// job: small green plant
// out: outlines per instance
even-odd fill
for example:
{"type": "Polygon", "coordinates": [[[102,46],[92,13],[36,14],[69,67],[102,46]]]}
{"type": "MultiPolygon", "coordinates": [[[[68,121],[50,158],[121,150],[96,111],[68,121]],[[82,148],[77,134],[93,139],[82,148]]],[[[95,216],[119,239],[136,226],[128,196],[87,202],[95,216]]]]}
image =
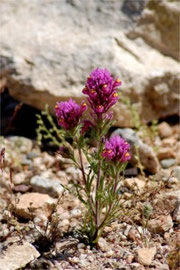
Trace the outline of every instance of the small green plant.
{"type": "Polygon", "coordinates": [[[75,166],[80,169],[83,178],[78,182],[72,182],[79,200],[83,203],[86,209],[84,217],[84,225],[82,231],[88,238],[90,244],[97,244],[99,238],[102,234],[105,226],[109,224],[118,216],[121,204],[119,199],[121,175],[125,168],[130,157],[130,145],[123,139],[119,136],[112,136],[109,140],[107,134],[109,129],[112,125],[112,112],[108,111],[118,100],[117,88],[122,82],[118,79],[114,80],[106,69],[95,69],[90,75],[87,80],[83,93],[88,96],[87,98],[89,105],[90,115],[90,119],[82,119],[83,115],[87,108],[87,104],[83,101],[79,106],[74,100],[70,99],[64,102],[57,102],[55,109],[57,120],[62,129],[57,129],[52,122],[52,118],[48,116],[47,111],[43,112],[48,118],[48,120],[52,127],[48,130],[45,126],[41,117],[42,116],[38,116],[38,122],[39,126],[38,130],[39,142],[42,138],[42,131],[46,139],[51,139],[53,143],[59,146],[59,154],[72,160],[75,166]],[[92,145],[92,142],[96,142],[96,148],[92,152],[89,146],[92,145]],[[77,159],[74,153],[76,148],[80,157],[77,159]],[[86,167],[83,161],[83,155],[87,160],[88,164],[86,167]],[[55,134],[60,140],[54,138],[55,134]]]}
{"type": "Polygon", "coordinates": [[[146,203],[143,205],[142,212],[142,220],[143,234],[142,236],[144,244],[145,244],[145,247],[148,247],[149,241],[149,240],[147,236],[148,223],[153,210],[152,205],[150,203],[146,203]]]}
{"type": "Polygon", "coordinates": [[[64,134],[62,130],[60,131],[55,123],[53,118],[49,112],[48,107],[48,105],[46,105],[44,111],[43,110],[41,114],[36,114],[38,127],[36,130],[37,136],[37,142],[40,146],[42,144],[42,140],[45,139],[45,140],[49,140],[52,145],[60,146],[62,145],[62,141],[64,141],[64,134]],[[51,128],[47,128],[44,122],[43,116],[45,117],[47,122],[50,127],[51,128]]]}
{"type": "Polygon", "coordinates": [[[58,198],[58,201],[53,206],[51,210],[51,212],[46,221],[38,221],[38,224],[35,220],[34,217],[33,204],[29,207],[29,211],[31,218],[31,229],[32,231],[32,227],[37,233],[34,243],[33,243],[41,253],[47,252],[51,250],[54,246],[54,245],[57,241],[61,235],[61,232],[59,226],[59,220],[60,218],[58,213],[57,212],[57,207],[61,202],[63,194],[62,195],[62,196],[58,198]]]}

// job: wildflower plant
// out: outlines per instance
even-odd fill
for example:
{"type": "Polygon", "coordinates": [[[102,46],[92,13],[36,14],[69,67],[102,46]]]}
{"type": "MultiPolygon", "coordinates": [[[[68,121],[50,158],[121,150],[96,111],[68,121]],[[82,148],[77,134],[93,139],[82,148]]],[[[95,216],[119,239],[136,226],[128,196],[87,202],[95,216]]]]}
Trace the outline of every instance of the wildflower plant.
{"type": "Polygon", "coordinates": [[[80,200],[86,207],[83,230],[88,237],[89,243],[96,244],[103,231],[104,227],[112,222],[119,212],[120,201],[119,197],[120,191],[120,185],[121,175],[131,157],[130,154],[130,145],[124,139],[119,136],[113,136],[108,138],[107,133],[113,122],[112,118],[113,114],[110,110],[113,105],[116,104],[119,98],[118,93],[118,88],[121,84],[120,79],[114,79],[110,74],[108,70],[96,68],[87,79],[84,89],[82,91],[87,97],[87,103],[83,101],[79,106],[73,99],[56,103],[55,110],[58,124],[62,129],[59,130],[61,141],[59,150],[59,154],[74,161],[75,166],[79,168],[82,174],[82,179],[78,182],[73,182],[77,195],[80,200]],[[74,154],[74,149],[78,149],[79,159],[74,154]],[[97,148],[89,148],[94,142],[97,148]],[[85,155],[88,165],[82,161],[85,155]],[[84,115],[89,115],[88,120],[84,115]],[[88,109],[89,114],[85,113],[88,109]]]}

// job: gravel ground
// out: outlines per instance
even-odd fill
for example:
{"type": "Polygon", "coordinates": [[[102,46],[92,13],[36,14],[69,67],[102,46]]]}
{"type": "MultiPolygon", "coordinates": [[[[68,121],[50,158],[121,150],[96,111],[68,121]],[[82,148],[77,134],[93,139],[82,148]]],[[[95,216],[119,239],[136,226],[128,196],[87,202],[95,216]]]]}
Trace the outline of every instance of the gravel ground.
{"type": "Polygon", "coordinates": [[[15,137],[1,138],[0,144],[1,150],[5,147],[5,155],[4,168],[0,180],[0,236],[1,242],[0,269],[77,269],[102,270],[106,269],[131,270],[155,269],[159,270],[178,269],[178,259],[179,255],[178,242],[180,242],[180,156],[178,151],[180,147],[179,136],[180,127],[178,125],[170,126],[166,123],[163,127],[159,125],[158,149],[156,154],[160,164],[160,168],[156,174],[140,174],[138,170],[132,167],[122,183],[122,201],[125,205],[118,219],[106,228],[103,235],[99,240],[97,249],[88,245],[78,232],[82,223],[84,209],[73,193],[63,187],[67,187],[72,190],[71,181],[80,181],[81,175],[79,170],[74,168],[71,162],[55,154],[51,155],[47,152],[42,152],[35,142],[29,139],[21,137],[15,137]],[[58,215],[58,233],[51,242],[41,236],[55,203],[57,206],[56,211],[58,215]],[[143,225],[142,210],[145,204],[150,204],[153,208],[148,224],[143,225]],[[16,256],[17,260],[10,260],[11,256],[16,256]],[[19,250],[22,245],[23,251],[19,250]],[[18,265],[19,256],[21,258],[18,265]]]}

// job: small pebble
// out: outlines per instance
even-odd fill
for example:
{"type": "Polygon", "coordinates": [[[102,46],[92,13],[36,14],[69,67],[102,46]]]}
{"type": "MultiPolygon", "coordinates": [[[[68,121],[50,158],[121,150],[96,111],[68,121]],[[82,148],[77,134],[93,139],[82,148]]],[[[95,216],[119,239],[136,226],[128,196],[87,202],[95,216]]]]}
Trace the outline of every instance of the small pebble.
{"type": "Polygon", "coordinates": [[[170,167],[176,164],[176,160],[174,159],[163,159],[165,160],[161,160],[160,162],[163,168],[165,169],[170,167]]]}
{"type": "Polygon", "coordinates": [[[174,168],[173,170],[173,174],[180,182],[180,166],[178,166],[174,168]]]}

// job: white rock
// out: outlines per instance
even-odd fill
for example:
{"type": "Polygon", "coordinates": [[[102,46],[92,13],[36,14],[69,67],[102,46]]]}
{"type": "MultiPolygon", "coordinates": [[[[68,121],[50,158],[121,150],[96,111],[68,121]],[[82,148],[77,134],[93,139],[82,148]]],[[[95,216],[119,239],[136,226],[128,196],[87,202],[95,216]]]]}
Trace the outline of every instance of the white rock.
{"type": "Polygon", "coordinates": [[[98,240],[98,245],[101,250],[105,252],[110,250],[111,248],[111,247],[104,238],[100,237],[98,240]]]}
{"type": "MultiPolygon", "coordinates": [[[[121,89],[126,93],[135,104],[138,112],[146,122],[161,117],[178,113],[179,107],[178,95],[179,65],[175,60],[165,56],[153,49],[140,38],[132,41],[124,33],[132,23],[130,19],[123,12],[122,6],[124,1],[98,1],[94,0],[88,1],[65,1],[61,3],[57,0],[45,1],[28,1],[24,0],[18,1],[7,0],[0,2],[1,17],[0,15],[1,35],[0,46],[3,70],[8,70],[10,74],[8,78],[8,87],[12,96],[39,109],[44,109],[44,105],[48,102],[51,112],[54,112],[54,106],[57,100],[64,100],[71,97],[79,101],[84,98],[81,92],[89,72],[96,67],[107,67],[115,76],[119,75],[123,82],[121,89]],[[112,19],[107,21],[107,16],[112,19]]],[[[117,126],[128,126],[132,124],[130,112],[124,104],[118,102],[113,108],[117,126]]],[[[178,21],[169,32],[175,38],[178,26],[178,21]]],[[[171,16],[171,4],[167,4],[167,9],[171,16]]],[[[171,44],[172,40],[170,38],[165,40],[171,44]]],[[[145,33],[153,33],[152,28],[145,33]]],[[[165,31],[164,39],[169,31],[165,31]]],[[[166,44],[162,40],[159,44],[166,44]]],[[[156,14],[152,17],[156,20],[156,14]]],[[[143,25],[147,25],[147,21],[143,25]]]]}
{"type": "Polygon", "coordinates": [[[16,243],[8,247],[4,253],[3,255],[1,252],[0,259],[0,270],[13,270],[20,269],[33,260],[39,257],[40,255],[38,251],[36,250],[34,246],[27,242],[17,245],[16,243]]]}
{"type": "Polygon", "coordinates": [[[59,227],[68,228],[70,224],[69,220],[67,219],[63,219],[63,220],[59,222],[59,227]]]}
{"type": "Polygon", "coordinates": [[[180,224],[180,200],[176,202],[175,211],[174,209],[173,216],[173,220],[180,224]]]}
{"type": "Polygon", "coordinates": [[[21,136],[11,136],[13,137],[9,137],[8,140],[12,143],[13,143],[14,146],[17,147],[20,152],[24,153],[28,153],[32,150],[32,146],[33,146],[32,140],[29,139],[21,136]]]}
{"type": "Polygon", "coordinates": [[[166,122],[162,122],[162,123],[158,125],[158,129],[160,137],[163,138],[170,137],[172,135],[173,131],[169,124],[166,122]]]}
{"type": "Polygon", "coordinates": [[[147,266],[151,265],[152,262],[156,253],[156,247],[151,247],[153,248],[141,248],[137,250],[137,261],[142,264],[147,266]]]}
{"type": "Polygon", "coordinates": [[[48,166],[48,168],[52,166],[55,162],[55,158],[47,153],[48,152],[43,152],[42,155],[43,161],[46,165],[47,168],[48,166]]]}
{"type": "Polygon", "coordinates": [[[78,218],[82,216],[81,210],[79,209],[73,209],[70,213],[71,217],[76,218],[78,218]]]}
{"type": "Polygon", "coordinates": [[[13,182],[16,186],[17,185],[25,183],[26,176],[24,172],[19,172],[21,173],[16,173],[13,178],[13,182]]]}
{"type": "Polygon", "coordinates": [[[139,21],[131,35],[134,38],[139,36],[145,38],[146,42],[154,47],[163,53],[172,57],[175,59],[180,60],[179,44],[179,40],[178,35],[180,30],[179,21],[180,10],[179,9],[179,0],[168,1],[164,0],[159,1],[155,0],[149,0],[145,8],[139,21]]]}
{"type": "Polygon", "coordinates": [[[173,191],[165,193],[166,194],[163,194],[164,197],[168,199],[176,199],[174,200],[179,201],[180,199],[180,190],[173,190],[173,191]]]}
{"type": "Polygon", "coordinates": [[[173,171],[174,176],[177,177],[177,178],[180,182],[180,166],[178,166],[174,168],[173,171]]]}
{"type": "Polygon", "coordinates": [[[64,189],[58,180],[49,179],[36,175],[31,178],[30,182],[35,192],[36,191],[41,193],[45,193],[48,194],[53,197],[59,197],[62,193],[64,189]]]}
{"type": "Polygon", "coordinates": [[[106,252],[106,257],[112,257],[114,255],[114,251],[112,249],[106,252]]]}

